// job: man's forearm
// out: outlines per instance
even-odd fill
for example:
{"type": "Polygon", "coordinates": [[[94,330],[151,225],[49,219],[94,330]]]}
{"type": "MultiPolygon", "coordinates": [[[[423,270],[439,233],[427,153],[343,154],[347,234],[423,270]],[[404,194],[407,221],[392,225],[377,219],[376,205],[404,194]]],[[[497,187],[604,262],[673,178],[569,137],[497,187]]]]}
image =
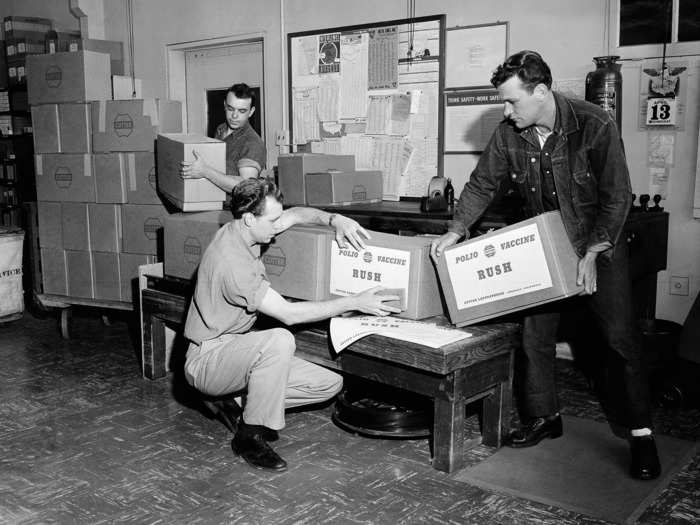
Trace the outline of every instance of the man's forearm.
{"type": "Polygon", "coordinates": [[[235,186],[244,179],[239,176],[228,175],[208,166],[205,169],[204,174],[205,178],[229,194],[235,186]]]}
{"type": "Polygon", "coordinates": [[[284,222],[290,226],[297,224],[313,224],[330,225],[333,214],[315,208],[303,207],[293,207],[284,211],[284,222]]]}
{"type": "Polygon", "coordinates": [[[353,295],[330,300],[322,301],[302,301],[289,303],[283,321],[288,325],[313,322],[327,319],[356,309],[356,301],[353,295]]]}

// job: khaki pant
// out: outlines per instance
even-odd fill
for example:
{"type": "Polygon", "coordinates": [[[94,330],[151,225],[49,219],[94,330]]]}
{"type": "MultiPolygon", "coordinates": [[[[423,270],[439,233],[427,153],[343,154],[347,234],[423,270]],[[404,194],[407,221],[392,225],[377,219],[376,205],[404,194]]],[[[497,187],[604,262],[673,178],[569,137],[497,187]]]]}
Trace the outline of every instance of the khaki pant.
{"type": "Polygon", "coordinates": [[[246,400],[244,404],[243,420],[248,424],[261,425],[277,430],[284,428],[284,409],[326,401],[338,393],[342,386],[342,377],[334,372],[304,360],[294,357],[295,345],[294,336],[286,329],[276,328],[242,334],[226,334],[218,338],[205,341],[198,345],[191,343],[186,356],[185,375],[190,384],[205,394],[219,396],[247,389],[246,400]]]}

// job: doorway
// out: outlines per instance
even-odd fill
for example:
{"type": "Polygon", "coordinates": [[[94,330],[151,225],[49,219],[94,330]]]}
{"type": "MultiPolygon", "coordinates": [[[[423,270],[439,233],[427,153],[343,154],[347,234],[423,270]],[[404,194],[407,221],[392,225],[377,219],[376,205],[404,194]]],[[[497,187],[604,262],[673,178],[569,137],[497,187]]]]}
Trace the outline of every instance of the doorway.
{"type": "Polygon", "coordinates": [[[249,34],[240,36],[167,45],[168,65],[168,95],[170,99],[183,101],[183,129],[190,133],[210,135],[210,130],[225,121],[223,103],[226,90],[234,83],[244,82],[252,88],[256,95],[256,110],[251,119],[251,124],[265,141],[265,115],[263,69],[263,34],[249,34]]]}

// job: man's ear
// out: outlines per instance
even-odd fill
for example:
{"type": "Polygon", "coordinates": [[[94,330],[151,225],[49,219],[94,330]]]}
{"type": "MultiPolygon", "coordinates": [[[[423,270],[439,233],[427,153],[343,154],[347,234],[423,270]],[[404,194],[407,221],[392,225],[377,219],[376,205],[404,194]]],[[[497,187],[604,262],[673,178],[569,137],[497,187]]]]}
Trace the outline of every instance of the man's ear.
{"type": "Polygon", "coordinates": [[[256,106],[252,106],[250,109],[249,113],[249,117],[251,117],[254,113],[256,108],[254,107],[256,106]]]}
{"type": "Polygon", "coordinates": [[[536,96],[540,99],[544,99],[547,94],[549,90],[545,84],[541,83],[540,83],[535,86],[535,87],[533,91],[536,96]]]}
{"type": "Polygon", "coordinates": [[[254,214],[250,212],[247,212],[242,215],[243,222],[246,227],[251,227],[255,218],[254,214]]]}

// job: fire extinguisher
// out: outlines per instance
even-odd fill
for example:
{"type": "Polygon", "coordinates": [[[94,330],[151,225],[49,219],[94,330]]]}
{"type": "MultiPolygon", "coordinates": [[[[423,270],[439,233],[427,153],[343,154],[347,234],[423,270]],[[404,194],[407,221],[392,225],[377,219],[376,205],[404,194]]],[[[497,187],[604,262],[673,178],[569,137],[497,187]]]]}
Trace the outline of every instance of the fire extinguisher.
{"type": "Polygon", "coordinates": [[[615,121],[619,132],[621,133],[622,103],[622,76],[620,72],[621,64],[615,62],[621,57],[617,56],[602,56],[593,58],[597,68],[587,74],[586,79],[585,99],[588,101],[598,105],[610,113],[610,114],[615,121]]]}

